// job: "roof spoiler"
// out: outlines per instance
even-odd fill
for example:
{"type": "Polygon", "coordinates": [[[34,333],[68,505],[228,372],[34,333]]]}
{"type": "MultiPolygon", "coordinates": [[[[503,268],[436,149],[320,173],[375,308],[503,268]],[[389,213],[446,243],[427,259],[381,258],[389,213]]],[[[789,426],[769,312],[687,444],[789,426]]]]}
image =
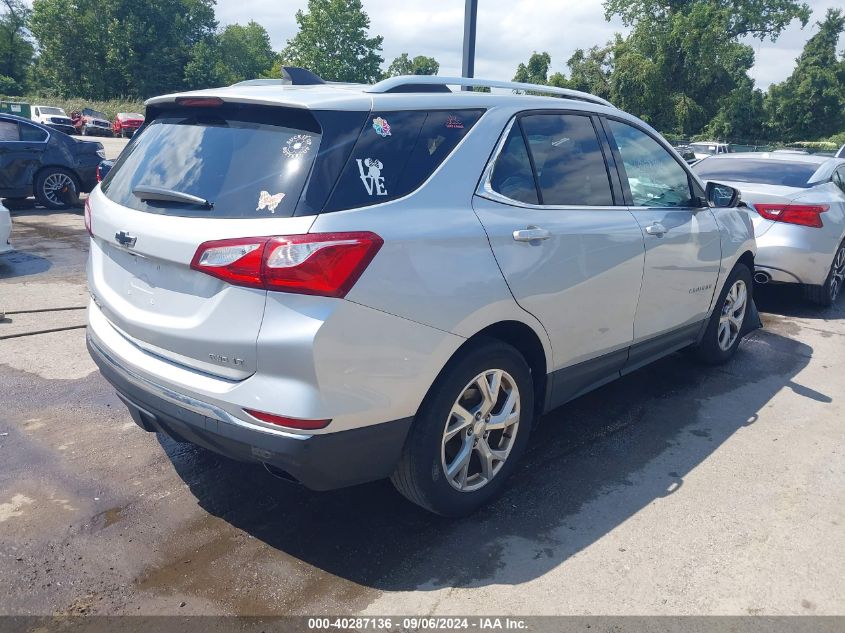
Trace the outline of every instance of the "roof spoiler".
{"type": "Polygon", "coordinates": [[[282,78],[255,79],[243,81],[233,84],[235,86],[268,86],[291,85],[318,85],[327,83],[324,80],[314,73],[304,68],[292,66],[281,66],[282,78]]]}

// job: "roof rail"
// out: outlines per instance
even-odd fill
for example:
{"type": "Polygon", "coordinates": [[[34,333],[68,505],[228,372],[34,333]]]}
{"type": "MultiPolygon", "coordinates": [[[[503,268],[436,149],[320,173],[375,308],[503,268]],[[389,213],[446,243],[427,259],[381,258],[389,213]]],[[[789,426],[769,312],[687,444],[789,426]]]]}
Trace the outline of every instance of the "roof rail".
{"type": "Polygon", "coordinates": [[[364,92],[375,93],[406,92],[409,85],[420,86],[419,92],[428,91],[422,86],[445,86],[452,85],[509,89],[535,92],[559,96],[588,102],[610,107],[614,107],[609,101],[585,92],[569,89],[537,84],[472,78],[430,76],[420,75],[405,75],[385,79],[367,88],[364,92]]]}

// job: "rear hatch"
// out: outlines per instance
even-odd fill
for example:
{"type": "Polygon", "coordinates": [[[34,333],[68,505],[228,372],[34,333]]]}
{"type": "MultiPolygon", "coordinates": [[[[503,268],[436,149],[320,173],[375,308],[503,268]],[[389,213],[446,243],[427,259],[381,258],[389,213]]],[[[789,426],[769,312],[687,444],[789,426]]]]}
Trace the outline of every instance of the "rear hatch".
{"type": "Polygon", "coordinates": [[[89,282],[95,301],[112,325],[136,346],[174,362],[232,380],[242,380],[256,371],[256,342],[263,318],[266,290],[234,285],[190,268],[199,246],[206,241],[258,236],[306,234],[315,216],[294,215],[322,142],[321,125],[308,110],[278,107],[213,104],[209,107],[162,105],[150,109],[148,126],[127,147],[103,183],[90,197],[92,243],[89,282]],[[187,194],[210,204],[180,200],[180,194],[187,194]]]}

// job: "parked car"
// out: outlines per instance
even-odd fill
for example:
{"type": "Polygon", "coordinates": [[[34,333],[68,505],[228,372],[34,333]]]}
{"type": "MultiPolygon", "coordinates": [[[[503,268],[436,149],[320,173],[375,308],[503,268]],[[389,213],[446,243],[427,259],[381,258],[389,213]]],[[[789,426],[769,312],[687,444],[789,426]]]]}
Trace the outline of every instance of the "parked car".
{"type": "Polygon", "coordinates": [[[85,136],[91,135],[98,136],[112,136],[112,127],[104,113],[89,108],[85,108],[80,111],[75,111],[71,113],[71,118],[74,126],[78,134],[85,136]]]}
{"type": "Polygon", "coordinates": [[[34,105],[31,109],[31,119],[48,127],[62,132],[66,134],[72,134],[76,131],[71,119],[62,108],[51,106],[34,105]]]}
{"type": "Polygon", "coordinates": [[[9,210],[0,201],[0,255],[4,254],[12,250],[11,239],[11,235],[12,225],[9,210]]]}
{"type": "Polygon", "coordinates": [[[690,144],[689,147],[696,159],[700,160],[709,156],[729,153],[729,144],[713,141],[705,141],[703,142],[695,142],[690,144]]]}
{"type": "Polygon", "coordinates": [[[96,172],[96,178],[97,182],[101,182],[108,174],[111,170],[114,165],[114,160],[105,159],[107,160],[103,160],[98,164],[96,172]]]}
{"type": "Polygon", "coordinates": [[[96,166],[105,156],[102,144],[98,142],[81,141],[46,126],[16,116],[0,114],[0,197],[16,200],[34,195],[40,204],[50,209],[60,209],[76,203],[80,192],[90,192],[96,184],[96,166]]]}
{"type": "Polygon", "coordinates": [[[648,125],[590,94],[545,86],[442,77],[396,77],[365,87],[250,85],[151,98],[144,132],[87,200],[86,221],[90,234],[88,344],[92,356],[141,428],[186,440],[242,461],[262,462],[273,472],[319,491],[389,477],[404,496],[431,511],[451,516],[469,513],[501,490],[523,453],[536,416],[676,350],[689,347],[708,364],[728,361],[756,316],[751,298],[755,243],[748,213],[735,208],[737,190],[712,184],[706,189],[667,142],[648,125]],[[511,93],[450,92],[449,85],[504,87],[511,93]],[[564,98],[512,94],[513,90],[553,93],[564,98]]]}
{"type": "Polygon", "coordinates": [[[131,138],[135,132],[144,124],[144,115],[136,113],[118,113],[115,118],[112,125],[112,131],[114,135],[126,138],[131,138]]]}
{"type": "Polygon", "coordinates": [[[742,200],[752,209],[758,250],[755,279],[759,283],[781,283],[802,284],[808,299],[823,306],[830,306],[840,294],[845,273],[845,160],[817,155],[772,152],[736,154],[707,158],[692,168],[704,180],[716,180],[741,189],[742,200]]]}

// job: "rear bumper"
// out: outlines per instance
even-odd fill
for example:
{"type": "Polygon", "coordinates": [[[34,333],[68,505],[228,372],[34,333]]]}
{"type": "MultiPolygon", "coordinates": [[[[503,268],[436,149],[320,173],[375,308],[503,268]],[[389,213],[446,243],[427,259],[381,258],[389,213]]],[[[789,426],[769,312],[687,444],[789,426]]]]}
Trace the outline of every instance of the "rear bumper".
{"type": "Polygon", "coordinates": [[[88,333],[87,340],[89,352],[106,380],[114,386],[118,395],[127,406],[134,421],[146,431],[161,432],[178,441],[187,441],[239,461],[266,463],[284,471],[307,487],[316,490],[328,490],[385,478],[392,473],[398,461],[411,422],[409,418],[339,432],[316,435],[302,435],[265,429],[237,419],[215,406],[175,392],[138,375],[123,365],[100,346],[88,333]]]}
{"type": "Polygon", "coordinates": [[[818,229],[778,225],[771,228],[757,238],[758,251],[755,260],[755,267],[757,271],[769,273],[773,282],[784,283],[795,283],[811,285],[822,285],[826,280],[838,242],[836,236],[830,236],[818,229]]]}

